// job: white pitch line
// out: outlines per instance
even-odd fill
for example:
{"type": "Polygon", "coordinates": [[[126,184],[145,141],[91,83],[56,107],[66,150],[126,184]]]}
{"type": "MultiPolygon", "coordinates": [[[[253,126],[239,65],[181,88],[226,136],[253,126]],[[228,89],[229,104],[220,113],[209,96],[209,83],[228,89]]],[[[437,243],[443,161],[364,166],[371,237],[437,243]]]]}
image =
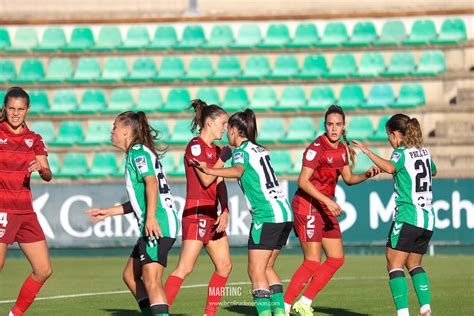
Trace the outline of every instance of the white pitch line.
{"type": "MultiPolygon", "coordinates": [[[[52,300],[72,298],[85,297],[96,296],[113,295],[131,293],[127,290],[119,290],[121,291],[116,291],[85,293],[74,294],[53,296],[47,297],[37,297],[34,301],[47,300],[52,300]]],[[[345,280],[368,280],[385,279],[388,277],[369,277],[365,278],[361,277],[335,277],[330,280],[336,281],[345,280]]],[[[189,288],[198,288],[207,287],[209,284],[195,284],[191,285],[185,285],[180,288],[186,289],[189,288]]],[[[250,285],[251,283],[247,281],[239,282],[227,283],[226,286],[245,285],[250,285]]],[[[4,300],[0,301],[0,304],[5,304],[14,303],[17,301],[14,299],[10,300],[4,300]]],[[[283,283],[287,283],[291,280],[287,279],[282,281],[283,283]]]]}

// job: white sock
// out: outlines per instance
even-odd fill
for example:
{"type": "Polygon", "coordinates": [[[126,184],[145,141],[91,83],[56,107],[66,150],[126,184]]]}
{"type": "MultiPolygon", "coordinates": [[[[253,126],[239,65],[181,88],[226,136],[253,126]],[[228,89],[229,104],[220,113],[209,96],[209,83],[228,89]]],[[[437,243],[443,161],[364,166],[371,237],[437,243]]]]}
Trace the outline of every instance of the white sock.
{"type": "Polygon", "coordinates": [[[311,306],[312,302],[312,300],[304,296],[303,295],[300,299],[300,302],[306,305],[307,305],[311,306]]]}
{"type": "Polygon", "coordinates": [[[421,305],[420,312],[421,313],[423,313],[427,311],[431,311],[431,309],[430,304],[426,304],[422,306],[421,305]]]}
{"type": "Polygon", "coordinates": [[[285,312],[288,313],[291,311],[291,304],[285,303],[284,302],[285,308],[285,312]]]}
{"type": "Polygon", "coordinates": [[[397,310],[397,316],[409,316],[409,310],[408,308],[405,308],[397,310]]]}

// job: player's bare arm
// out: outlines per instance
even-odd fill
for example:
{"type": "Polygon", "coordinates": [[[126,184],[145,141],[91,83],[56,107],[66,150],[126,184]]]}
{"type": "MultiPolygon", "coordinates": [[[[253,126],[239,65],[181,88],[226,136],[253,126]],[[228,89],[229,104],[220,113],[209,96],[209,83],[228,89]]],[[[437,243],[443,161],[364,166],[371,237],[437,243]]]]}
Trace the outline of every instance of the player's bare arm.
{"type": "Polygon", "coordinates": [[[160,227],[156,218],[156,211],[158,200],[158,182],[155,176],[145,176],[144,178],[146,194],[146,204],[147,212],[145,222],[145,227],[146,235],[152,239],[158,239],[163,237],[160,227]]]}
{"type": "Polygon", "coordinates": [[[217,185],[217,197],[221,206],[221,213],[218,217],[216,221],[216,232],[220,233],[221,232],[225,231],[228,225],[228,218],[229,214],[228,205],[228,198],[227,189],[224,181],[223,178],[219,177],[217,179],[218,184],[217,185]]]}
{"type": "Polygon", "coordinates": [[[207,166],[202,162],[196,161],[198,160],[193,160],[193,161],[195,168],[196,168],[200,170],[204,173],[218,177],[227,178],[240,178],[244,172],[244,167],[240,165],[235,165],[231,167],[218,169],[216,168],[207,168],[207,166]]]}
{"type": "Polygon", "coordinates": [[[347,164],[342,170],[342,177],[344,181],[347,185],[353,185],[358,184],[368,179],[377,175],[381,172],[380,168],[372,166],[364,173],[356,174],[352,173],[351,169],[347,164]]]}
{"type": "Polygon", "coordinates": [[[359,141],[355,140],[351,141],[376,164],[377,168],[378,167],[384,172],[386,172],[390,174],[395,174],[396,170],[395,166],[390,161],[379,156],[371,151],[366,145],[359,141]]]}
{"type": "Polygon", "coordinates": [[[53,176],[48,163],[47,156],[41,155],[40,156],[36,156],[36,159],[31,161],[29,164],[28,171],[32,173],[33,172],[38,172],[41,178],[45,181],[49,182],[52,178],[53,176]]]}

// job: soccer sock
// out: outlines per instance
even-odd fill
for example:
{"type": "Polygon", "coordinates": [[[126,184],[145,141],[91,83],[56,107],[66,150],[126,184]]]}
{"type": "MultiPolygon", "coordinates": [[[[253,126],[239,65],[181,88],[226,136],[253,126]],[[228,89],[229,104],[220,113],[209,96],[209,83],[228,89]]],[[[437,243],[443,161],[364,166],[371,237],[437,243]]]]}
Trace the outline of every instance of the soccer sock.
{"type": "Polygon", "coordinates": [[[417,296],[420,307],[427,307],[424,305],[430,305],[430,286],[428,278],[426,273],[421,266],[417,266],[409,271],[412,278],[413,285],[417,296]]]}
{"type": "Polygon", "coordinates": [[[184,280],[184,279],[180,278],[176,276],[170,275],[167,279],[167,280],[165,284],[165,292],[167,296],[168,301],[168,305],[171,306],[184,280]]]}
{"type": "Polygon", "coordinates": [[[253,299],[259,316],[271,316],[271,301],[270,299],[271,293],[269,290],[261,289],[256,289],[252,291],[252,293],[253,299]]]}
{"type": "Polygon", "coordinates": [[[396,306],[397,312],[400,311],[402,314],[404,309],[408,310],[408,287],[404,272],[402,269],[394,269],[389,272],[390,281],[389,282],[390,287],[395,306],[396,306]]]}
{"type": "Polygon", "coordinates": [[[282,284],[273,284],[269,286],[271,294],[270,298],[271,302],[271,310],[274,316],[275,315],[284,315],[285,313],[283,288],[282,284]]]}
{"type": "Polygon", "coordinates": [[[12,309],[13,314],[16,316],[22,316],[25,311],[27,310],[34,300],[44,283],[45,282],[39,282],[35,280],[30,274],[23,284],[14,307],[12,309]]]}
{"type": "Polygon", "coordinates": [[[150,303],[148,297],[144,297],[146,298],[137,299],[138,304],[143,316],[151,316],[150,305],[150,303]]]}
{"type": "Polygon", "coordinates": [[[151,315],[154,316],[168,316],[168,305],[166,304],[162,304],[158,303],[160,304],[154,304],[150,306],[151,315]]]}
{"type": "Polygon", "coordinates": [[[296,270],[291,279],[284,296],[285,308],[288,313],[291,309],[291,305],[310,279],[320,266],[320,262],[316,261],[304,260],[303,264],[296,270]]]}
{"type": "Polygon", "coordinates": [[[215,272],[214,272],[209,283],[208,288],[208,295],[205,310],[205,314],[209,316],[215,315],[220,301],[223,294],[226,283],[228,278],[221,276],[215,272]]]}
{"type": "Polygon", "coordinates": [[[345,260],[344,258],[334,258],[328,257],[325,261],[319,268],[307,288],[303,294],[303,297],[305,297],[312,301],[316,295],[329,281],[335,273],[343,264],[345,260]]]}

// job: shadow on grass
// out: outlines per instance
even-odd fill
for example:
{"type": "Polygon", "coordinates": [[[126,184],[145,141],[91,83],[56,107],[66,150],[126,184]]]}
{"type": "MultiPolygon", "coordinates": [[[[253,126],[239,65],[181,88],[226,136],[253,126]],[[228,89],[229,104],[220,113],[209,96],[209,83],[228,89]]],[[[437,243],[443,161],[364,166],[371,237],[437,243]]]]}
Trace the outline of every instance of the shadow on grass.
{"type": "MultiPolygon", "coordinates": [[[[108,312],[111,316],[140,316],[143,314],[137,310],[131,309],[105,309],[104,311],[108,312]]],[[[172,313],[170,315],[177,316],[181,316],[192,315],[190,314],[178,314],[172,313]]]]}
{"type": "Polygon", "coordinates": [[[343,308],[339,308],[325,307],[319,306],[317,307],[313,307],[315,312],[328,315],[343,316],[367,316],[370,315],[366,313],[362,313],[354,312],[343,308]]]}
{"type": "Polygon", "coordinates": [[[232,305],[230,306],[226,306],[222,309],[228,310],[227,311],[239,314],[246,315],[257,315],[256,309],[255,306],[237,305],[232,305]]]}

